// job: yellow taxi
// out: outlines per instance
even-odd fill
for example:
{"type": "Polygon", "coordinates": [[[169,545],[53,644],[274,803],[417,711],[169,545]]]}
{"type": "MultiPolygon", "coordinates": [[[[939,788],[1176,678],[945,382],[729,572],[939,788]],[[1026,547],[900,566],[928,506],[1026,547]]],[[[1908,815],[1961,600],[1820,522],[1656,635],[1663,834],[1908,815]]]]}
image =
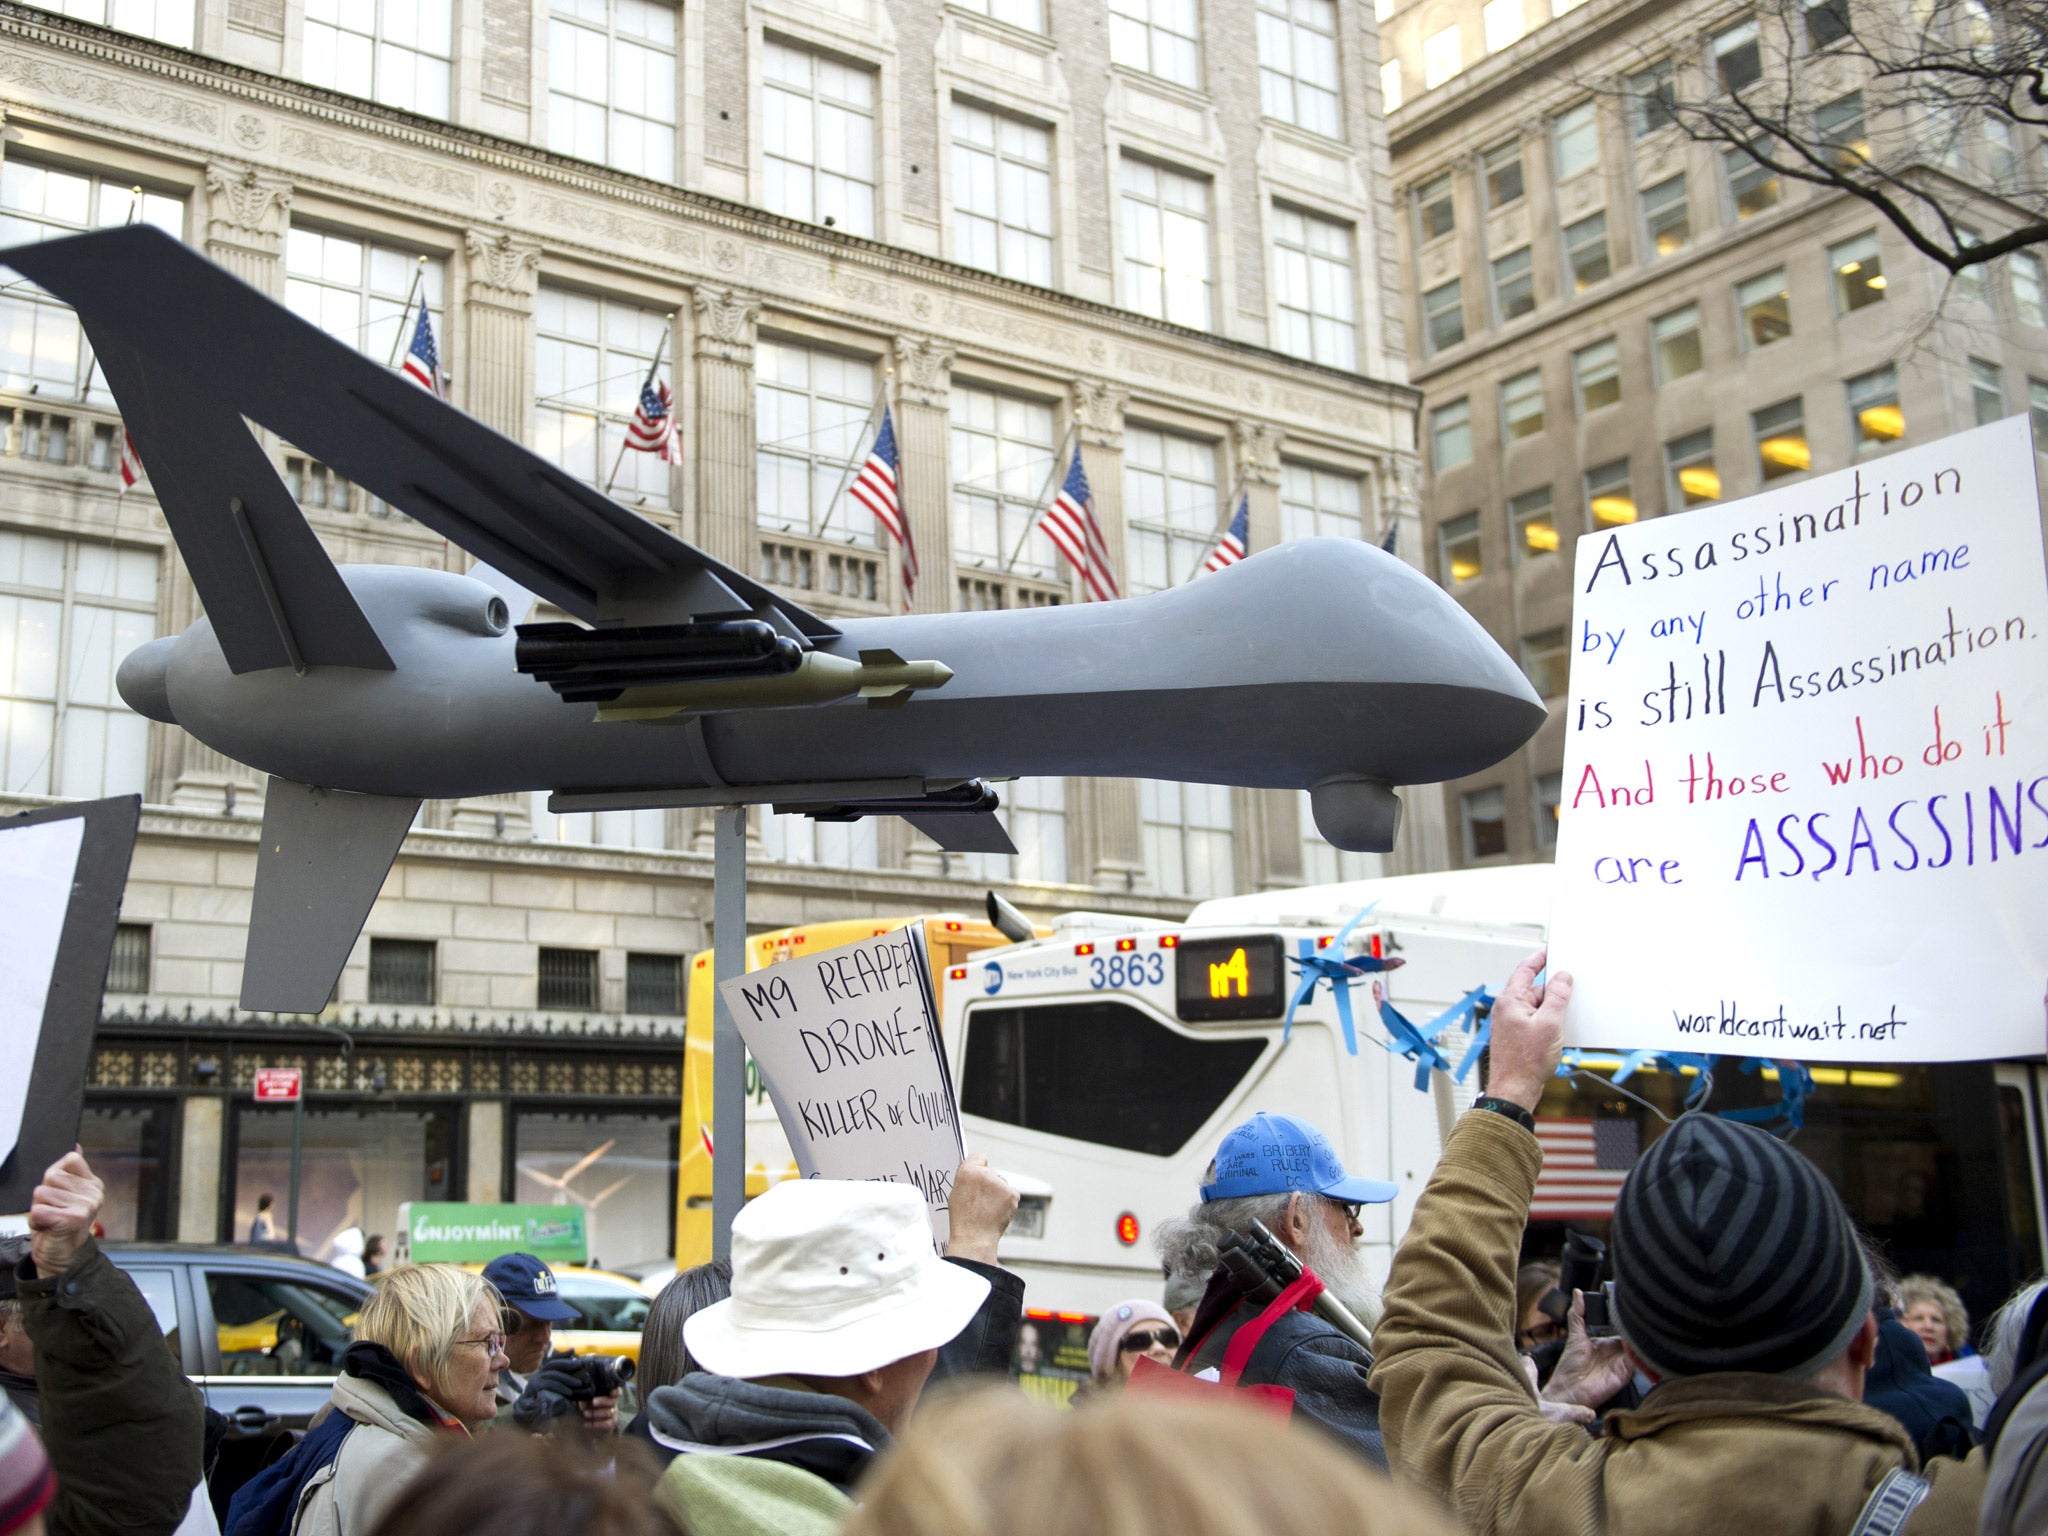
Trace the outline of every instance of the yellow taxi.
{"type": "MultiPolygon", "coordinates": [[[[552,1266],[558,1299],[579,1313],[578,1323],[556,1323],[553,1334],[553,1348],[579,1354],[600,1354],[628,1358],[638,1363],[642,1328],[653,1300],[645,1289],[630,1277],[603,1270],[564,1265],[552,1266]]],[[[481,1274],[484,1264],[471,1262],[461,1267],[481,1274]]]]}

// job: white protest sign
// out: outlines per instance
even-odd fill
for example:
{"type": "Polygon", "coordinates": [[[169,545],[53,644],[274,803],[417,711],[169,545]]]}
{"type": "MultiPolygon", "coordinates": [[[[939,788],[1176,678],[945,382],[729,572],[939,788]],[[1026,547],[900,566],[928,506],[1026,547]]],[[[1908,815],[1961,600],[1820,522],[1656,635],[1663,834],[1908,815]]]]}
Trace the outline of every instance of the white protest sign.
{"type": "Polygon", "coordinates": [[[721,983],[722,994],[769,1091],[803,1176],[911,1183],[926,1196],[938,1243],[945,1243],[951,1179],[963,1155],[954,1089],[942,1046],[922,930],[915,924],[838,948],[793,959],[721,983]]]}
{"type": "Polygon", "coordinates": [[[84,820],[67,819],[9,829],[4,845],[9,858],[8,879],[0,885],[0,934],[5,936],[6,963],[0,965],[0,1059],[9,1063],[0,1076],[0,1161],[11,1155],[17,1146],[45,1019],[45,1011],[83,843],[84,820]]]}
{"type": "Polygon", "coordinates": [[[2041,1055],[2048,932],[2048,600],[2032,446],[2025,419],[2011,419],[1739,502],[1583,536],[1577,541],[1570,688],[1549,963],[1575,975],[1568,1043],[1821,1060],[1939,1061],[2041,1055]]]}

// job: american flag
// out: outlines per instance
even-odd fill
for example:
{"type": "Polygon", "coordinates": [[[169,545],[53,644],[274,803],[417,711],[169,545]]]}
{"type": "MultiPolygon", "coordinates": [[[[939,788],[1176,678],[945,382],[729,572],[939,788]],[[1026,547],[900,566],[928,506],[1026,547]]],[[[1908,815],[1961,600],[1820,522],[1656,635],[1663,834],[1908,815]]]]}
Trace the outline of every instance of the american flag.
{"type": "Polygon", "coordinates": [[[1241,495],[1237,509],[1227,529],[1219,542],[1206,558],[1201,569],[1203,573],[1219,571],[1244,559],[1247,553],[1248,527],[1248,495],[1241,495]]]}
{"type": "Polygon", "coordinates": [[[1380,543],[1380,549],[1391,555],[1397,553],[1399,523],[1397,519],[1390,516],[1387,529],[1380,543]]]}
{"type": "Polygon", "coordinates": [[[665,462],[681,462],[681,451],[673,410],[672,392],[666,382],[656,384],[652,381],[643,384],[638,407],[625,432],[625,446],[631,450],[655,453],[665,462]]]}
{"type": "Polygon", "coordinates": [[[422,295],[411,344],[402,362],[402,373],[438,397],[442,393],[437,349],[426,301],[422,295]]]}
{"type": "Polygon", "coordinates": [[[1640,1127],[1631,1119],[1537,1118],[1536,1134],[1543,1152],[1543,1162],[1529,1216],[1531,1220],[1569,1221],[1609,1219],[1621,1185],[1640,1154],[1640,1127]]]}
{"type": "Polygon", "coordinates": [[[904,610],[909,612],[919,569],[913,538],[901,505],[899,490],[900,458],[890,413],[885,405],[879,429],[866,461],[850,485],[850,494],[869,509],[900,547],[904,610]]]}
{"type": "Polygon", "coordinates": [[[1065,481],[1040,523],[1068,563],[1079,572],[1089,600],[1109,601],[1121,595],[1112,572],[1104,539],[1093,509],[1092,494],[1083,467],[1078,445],[1065,481]]]}
{"type": "Polygon", "coordinates": [[[143,472],[139,455],[131,435],[123,423],[119,467],[123,493],[140,482],[143,472]]]}

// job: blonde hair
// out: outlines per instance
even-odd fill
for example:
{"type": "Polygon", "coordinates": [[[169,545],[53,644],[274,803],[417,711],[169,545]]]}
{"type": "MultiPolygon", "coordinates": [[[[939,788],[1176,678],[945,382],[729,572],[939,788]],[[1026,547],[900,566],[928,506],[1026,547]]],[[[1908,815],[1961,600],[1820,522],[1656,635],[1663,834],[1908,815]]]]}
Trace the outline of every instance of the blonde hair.
{"type": "Polygon", "coordinates": [[[1897,1283],[1900,1316],[1920,1302],[1931,1301],[1940,1308],[1948,1336],[1947,1347],[1950,1352],[1959,1354],[1969,1343],[1969,1321],[1967,1311],[1958,1292],[1951,1286],[1937,1278],[1922,1274],[1906,1276],[1897,1283]]]}
{"type": "Polygon", "coordinates": [[[496,1315],[504,1304],[495,1287],[481,1276],[447,1263],[399,1266],[381,1277],[372,1295],[363,1302],[354,1329],[354,1339],[386,1347],[435,1401],[441,1403],[456,1342],[467,1334],[481,1308],[490,1307],[492,1332],[497,1330],[496,1315]]]}
{"type": "Polygon", "coordinates": [[[1311,1433],[1217,1391],[1199,1400],[1128,1392],[1096,1398],[1068,1412],[1029,1403],[1010,1388],[968,1391],[923,1411],[863,1485],[863,1503],[842,1529],[842,1536],[1237,1536],[1256,1529],[1263,1536],[1323,1536],[1340,1529],[1366,1536],[1454,1536],[1450,1519],[1311,1433]]]}

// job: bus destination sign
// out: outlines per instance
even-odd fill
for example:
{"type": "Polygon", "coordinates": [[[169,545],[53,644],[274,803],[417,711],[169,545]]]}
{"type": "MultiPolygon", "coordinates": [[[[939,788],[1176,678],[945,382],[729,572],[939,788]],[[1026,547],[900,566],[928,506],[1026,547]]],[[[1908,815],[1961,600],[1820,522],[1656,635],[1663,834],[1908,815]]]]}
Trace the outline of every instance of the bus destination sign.
{"type": "Polygon", "coordinates": [[[1216,939],[1183,940],[1176,950],[1176,1000],[1179,1016],[1188,1023],[1277,1018],[1284,1012],[1285,994],[1282,940],[1278,934],[1254,934],[1216,939]]]}

